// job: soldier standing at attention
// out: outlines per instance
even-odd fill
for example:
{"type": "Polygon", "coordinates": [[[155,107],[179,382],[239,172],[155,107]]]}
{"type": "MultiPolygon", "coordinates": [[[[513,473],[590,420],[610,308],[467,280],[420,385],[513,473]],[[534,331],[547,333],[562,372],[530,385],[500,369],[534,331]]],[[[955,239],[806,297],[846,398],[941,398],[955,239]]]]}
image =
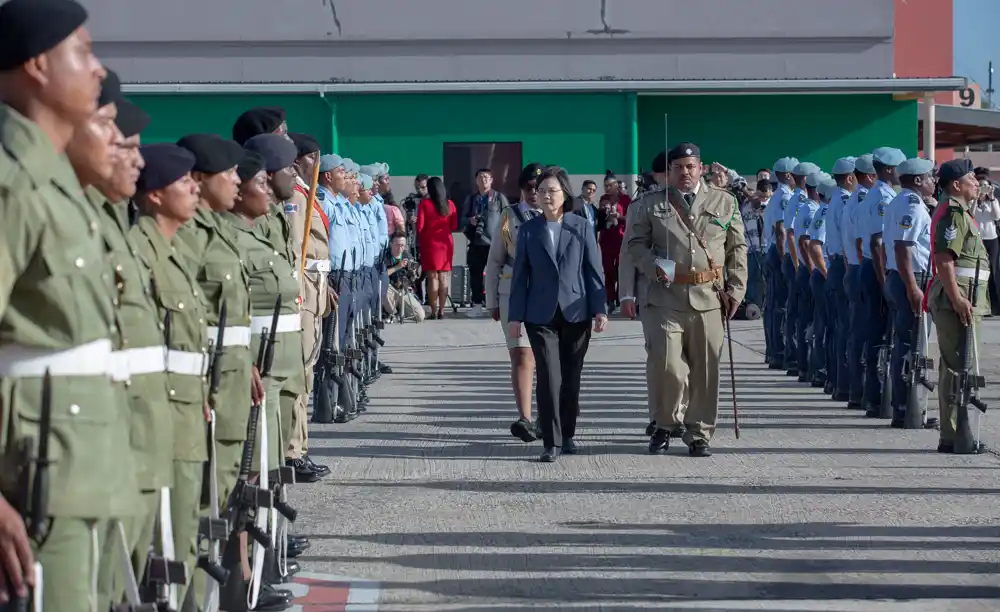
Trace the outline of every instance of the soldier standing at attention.
{"type": "MultiPolygon", "coordinates": [[[[936,273],[930,287],[927,301],[936,329],[942,364],[939,368],[938,396],[940,420],[940,440],[937,451],[943,453],[956,453],[955,444],[957,421],[957,409],[947,398],[954,383],[954,372],[962,367],[962,329],[971,326],[977,332],[984,315],[991,311],[985,284],[989,275],[988,254],[973,216],[973,212],[979,193],[979,184],[975,177],[973,163],[965,158],[943,163],[937,175],[945,199],[935,212],[932,234],[932,249],[936,273]],[[973,307],[968,294],[969,282],[976,274],[976,265],[980,266],[980,282],[979,302],[973,307]]],[[[970,349],[979,353],[978,342],[970,349]]],[[[975,342],[979,337],[975,332],[971,338],[975,342]]],[[[982,443],[972,453],[981,452],[982,443]]]]}
{"type": "MultiPolygon", "coordinates": [[[[912,389],[904,378],[904,363],[915,340],[913,335],[916,319],[923,307],[923,288],[926,284],[920,282],[922,275],[930,271],[930,233],[931,217],[922,198],[935,195],[936,183],[933,176],[934,162],[914,157],[901,163],[896,171],[903,189],[887,206],[883,237],[886,259],[885,295],[893,318],[896,341],[893,346],[890,365],[893,416],[891,427],[904,429],[907,400],[912,389]]],[[[934,427],[939,419],[929,419],[925,417],[925,427],[934,427]]]]}
{"type": "Polygon", "coordinates": [[[810,343],[807,339],[807,329],[814,324],[814,307],[810,282],[813,266],[809,253],[809,240],[815,216],[820,207],[820,197],[817,189],[824,177],[818,169],[810,172],[805,181],[805,189],[800,192],[800,202],[794,221],[793,234],[795,238],[795,249],[800,262],[796,270],[796,290],[798,298],[798,315],[796,319],[796,341],[798,372],[798,382],[809,382],[815,373],[815,365],[812,360],[810,343]]]}
{"type": "Polygon", "coordinates": [[[863,300],[863,287],[861,277],[861,270],[865,261],[864,244],[869,244],[868,240],[861,238],[861,224],[864,218],[861,207],[869,192],[875,185],[876,178],[872,155],[868,153],[856,158],[854,175],[858,186],[845,206],[843,221],[845,237],[845,248],[849,262],[854,262],[848,269],[845,281],[850,307],[850,328],[848,337],[847,352],[849,379],[849,395],[847,408],[852,409],[864,409],[864,370],[862,358],[867,342],[867,321],[863,300]]]}
{"type": "Polygon", "coordinates": [[[835,332],[835,304],[831,305],[827,300],[827,293],[832,282],[833,252],[826,244],[840,244],[839,235],[831,240],[828,235],[837,231],[832,222],[835,216],[831,199],[836,189],[836,182],[828,175],[822,174],[818,190],[821,205],[815,216],[809,232],[807,251],[813,265],[813,270],[810,280],[813,303],[813,324],[812,361],[814,373],[811,383],[813,387],[822,387],[828,393],[836,374],[836,362],[831,355],[831,349],[835,332]]]}
{"type": "MultiPolygon", "coordinates": [[[[152,293],[163,321],[166,346],[167,391],[171,410],[173,437],[172,453],[174,480],[169,496],[173,523],[173,537],[176,560],[186,563],[190,576],[195,573],[198,554],[198,529],[204,465],[208,461],[207,424],[211,420],[206,395],[207,335],[205,315],[200,288],[193,274],[194,268],[175,246],[177,230],[195,216],[199,201],[199,185],[190,175],[196,156],[178,145],[163,143],[141,147],[145,165],[137,184],[137,200],[141,214],[130,234],[151,269],[152,293]]],[[[183,602],[190,583],[176,587],[178,601],[183,602]]]]}
{"type": "Polygon", "coordinates": [[[787,249],[784,227],[784,213],[790,202],[795,186],[795,179],[791,172],[799,163],[797,159],[786,157],[776,161],[773,169],[778,185],[768,203],[764,213],[765,238],[769,245],[767,253],[768,272],[767,302],[764,308],[771,313],[765,317],[765,326],[770,336],[770,359],[769,368],[778,370],[791,368],[789,363],[794,360],[794,347],[785,345],[785,330],[789,287],[784,274],[787,249]]]}
{"type": "Polygon", "coordinates": [[[85,8],[70,0],[12,0],[0,6],[0,233],[0,382],[4,439],[0,464],[0,545],[8,554],[0,572],[0,595],[5,599],[28,596],[28,586],[36,586],[35,562],[41,563],[47,588],[35,594],[48,612],[96,609],[99,541],[110,518],[119,516],[116,498],[135,489],[134,470],[127,454],[108,452],[128,437],[126,409],[111,383],[113,316],[98,219],[63,153],[76,130],[93,118],[105,71],[92,52],[85,8]],[[52,422],[49,453],[59,461],[49,472],[47,517],[55,519],[42,543],[29,540],[22,519],[11,505],[17,502],[17,476],[20,468],[21,443],[30,437],[37,444],[46,373],[51,376],[52,422]]]}
{"type": "Polygon", "coordinates": [[[654,454],[668,448],[670,430],[683,424],[686,430],[683,438],[692,456],[702,457],[711,455],[709,446],[718,415],[719,373],[724,334],[720,316],[730,318],[734,315],[745,293],[747,277],[747,251],[742,220],[735,197],[726,190],[711,187],[702,180],[702,164],[698,147],[691,143],[681,143],[667,154],[669,188],[643,197],[643,209],[630,228],[629,252],[640,271],[649,279],[647,306],[643,310],[642,321],[648,347],[647,373],[655,373],[659,385],[656,427],[648,449],[654,454]],[[674,410],[681,402],[686,382],[689,390],[690,404],[683,423],[676,423],[674,410]]]}
{"type": "Polygon", "coordinates": [[[828,359],[828,373],[833,383],[831,391],[833,400],[843,402],[849,399],[850,378],[848,370],[847,349],[850,332],[850,311],[847,290],[847,278],[850,262],[857,262],[857,254],[852,241],[848,239],[849,231],[846,225],[847,217],[845,209],[857,184],[854,174],[856,157],[845,157],[837,160],[831,170],[836,186],[832,193],[826,222],[827,226],[824,244],[830,258],[830,267],[826,292],[826,299],[831,306],[830,321],[834,328],[833,339],[828,359]]]}

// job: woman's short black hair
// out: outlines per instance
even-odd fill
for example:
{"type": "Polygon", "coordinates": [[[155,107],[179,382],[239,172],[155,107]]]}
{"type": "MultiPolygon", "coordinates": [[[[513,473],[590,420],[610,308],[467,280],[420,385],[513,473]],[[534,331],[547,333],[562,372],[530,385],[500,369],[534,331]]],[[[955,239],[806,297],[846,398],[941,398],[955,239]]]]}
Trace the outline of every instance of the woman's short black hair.
{"type": "Polygon", "coordinates": [[[435,176],[428,179],[427,185],[428,197],[435,206],[438,213],[443,216],[448,216],[450,212],[450,208],[448,202],[447,192],[443,180],[439,177],[435,176]]]}
{"type": "Polygon", "coordinates": [[[564,197],[563,209],[564,213],[569,213],[573,211],[575,197],[573,194],[572,188],[568,174],[564,168],[557,166],[547,166],[542,169],[541,173],[537,178],[537,184],[540,186],[543,181],[549,178],[555,178],[558,182],[563,193],[564,197]]]}

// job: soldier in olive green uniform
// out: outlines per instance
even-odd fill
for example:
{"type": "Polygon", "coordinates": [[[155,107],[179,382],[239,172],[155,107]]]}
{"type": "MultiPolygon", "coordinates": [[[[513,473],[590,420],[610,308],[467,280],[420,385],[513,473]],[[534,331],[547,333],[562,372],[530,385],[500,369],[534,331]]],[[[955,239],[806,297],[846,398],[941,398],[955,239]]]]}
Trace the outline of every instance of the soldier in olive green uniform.
{"type": "MultiPolygon", "coordinates": [[[[204,464],[208,460],[207,435],[206,370],[207,330],[200,288],[192,273],[193,268],[175,246],[177,230],[194,216],[199,202],[197,184],[189,174],[196,161],[192,153],[176,145],[163,143],[145,146],[140,150],[146,163],[137,185],[139,207],[142,213],[131,235],[151,269],[153,293],[161,317],[165,322],[167,386],[174,432],[173,454],[174,484],[170,492],[175,558],[186,563],[190,576],[194,573],[197,561],[199,516],[204,464]]],[[[180,585],[176,600],[184,601],[188,585],[180,585]]]]}
{"type": "MultiPolygon", "coordinates": [[[[47,516],[54,518],[46,539],[31,543],[31,553],[25,550],[24,531],[4,530],[0,542],[26,570],[32,567],[31,554],[44,570],[44,593],[38,594],[48,612],[96,609],[97,558],[108,519],[120,515],[120,496],[136,489],[134,470],[125,455],[115,450],[128,435],[125,409],[110,382],[113,316],[97,218],[63,153],[74,130],[93,117],[104,71],[94,56],[76,50],[86,48],[85,9],[70,0],[14,0],[0,6],[0,85],[4,103],[0,105],[0,283],[0,441],[0,489],[4,493],[0,503],[9,513],[9,504],[19,503],[16,478],[21,464],[20,449],[28,438],[37,442],[45,373],[51,374],[51,434],[49,438],[49,480],[47,516]],[[34,66],[46,79],[27,73],[23,64],[43,54],[47,60],[34,66]],[[49,134],[32,120],[44,114],[49,134]]],[[[12,595],[25,594],[24,585],[42,577],[31,574],[8,576],[12,595]]]]}
{"type": "Polygon", "coordinates": [[[651,453],[667,449],[671,430],[683,425],[686,429],[683,438],[692,456],[710,456],[709,443],[717,421],[721,354],[724,337],[720,308],[724,308],[723,316],[732,316],[743,297],[747,275],[747,254],[742,221],[735,197],[727,191],[713,187],[701,180],[702,166],[698,149],[693,143],[683,143],[668,152],[669,189],[650,193],[631,206],[640,206],[629,229],[628,250],[639,271],[648,279],[647,303],[641,314],[647,349],[647,376],[655,380],[656,426],[649,447],[651,453]],[[680,423],[675,408],[681,404],[686,380],[690,404],[680,423]],[[668,201],[670,194],[681,199],[680,212],[668,201]]]}
{"type": "Polygon", "coordinates": [[[955,380],[955,372],[963,367],[961,342],[963,328],[972,325],[975,331],[973,336],[974,342],[978,335],[978,329],[983,316],[991,312],[986,284],[990,274],[988,254],[973,215],[974,208],[979,194],[979,184],[974,175],[972,162],[966,158],[943,163],[938,174],[945,198],[936,210],[932,224],[932,250],[936,271],[927,296],[927,302],[936,329],[942,364],[939,370],[938,398],[940,417],[940,439],[938,451],[944,453],[956,452],[957,410],[949,398],[955,380]],[[971,304],[968,289],[976,274],[977,264],[980,268],[977,304],[971,304]]]}
{"type": "Polygon", "coordinates": [[[108,140],[97,128],[105,124],[109,112],[115,116],[123,137],[136,135],[143,124],[125,120],[136,111],[122,99],[118,77],[110,70],[103,84],[94,127],[79,130],[67,148],[68,157],[100,222],[100,233],[103,240],[105,270],[115,285],[110,292],[114,309],[114,381],[128,414],[131,454],[137,477],[136,496],[119,496],[126,505],[120,514],[122,531],[116,521],[110,524],[102,550],[99,594],[109,602],[120,602],[125,584],[121,571],[121,557],[124,553],[120,533],[125,535],[124,548],[131,555],[136,578],[142,577],[151,543],[162,491],[173,485],[171,458],[172,432],[167,397],[162,324],[149,294],[150,274],[128,234],[129,226],[125,201],[134,193],[134,183],[122,178],[129,175],[128,161],[94,154],[94,149],[108,140]],[[122,120],[117,121],[119,104],[122,120]]]}

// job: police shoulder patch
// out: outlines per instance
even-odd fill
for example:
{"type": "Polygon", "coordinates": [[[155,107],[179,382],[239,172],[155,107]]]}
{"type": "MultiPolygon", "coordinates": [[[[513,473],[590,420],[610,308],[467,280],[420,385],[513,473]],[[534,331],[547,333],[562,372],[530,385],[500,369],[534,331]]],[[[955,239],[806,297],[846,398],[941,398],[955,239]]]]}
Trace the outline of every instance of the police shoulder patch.
{"type": "Polygon", "coordinates": [[[846,193],[841,194],[841,198],[842,202],[846,203],[851,197],[851,195],[846,193]]]}
{"type": "Polygon", "coordinates": [[[822,216],[826,216],[829,209],[829,206],[823,206],[820,210],[820,215],[822,216]]]}
{"type": "Polygon", "coordinates": [[[800,192],[798,198],[798,199],[800,203],[805,202],[807,198],[805,194],[800,192]]]}
{"type": "Polygon", "coordinates": [[[886,206],[884,202],[878,204],[877,209],[878,214],[881,218],[885,216],[885,212],[886,206]]]}
{"type": "Polygon", "coordinates": [[[816,220],[814,226],[817,230],[818,229],[822,227],[824,223],[824,219],[821,218],[816,220]]]}
{"type": "Polygon", "coordinates": [[[284,212],[287,214],[294,214],[297,210],[297,204],[291,201],[287,201],[284,206],[284,212]]]}
{"type": "Polygon", "coordinates": [[[913,220],[912,216],[908,215],[904,215],[899,222],[899,226],[905,229],[909,229],[913,227],[913,220]]]}
{"type": "Polygon", "coordinates": [[[908,203],[912,205],[918,205],[922,203],[921,198],[917,194],[911,193],[908,196],[908,203]]]}

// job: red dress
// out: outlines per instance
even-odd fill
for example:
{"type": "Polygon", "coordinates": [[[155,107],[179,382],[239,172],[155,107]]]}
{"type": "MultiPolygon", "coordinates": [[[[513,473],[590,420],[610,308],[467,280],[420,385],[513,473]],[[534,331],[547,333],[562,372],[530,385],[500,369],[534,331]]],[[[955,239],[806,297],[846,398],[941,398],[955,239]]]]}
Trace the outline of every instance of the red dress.
{"type": "Polygon", "coordinates": [[[449,212],[447,217],[440,215],[432,201],[425,198],[418,206],[416,225],[416,231],[421,265],[424,271],[451,271],[454,252],[454,239],[452,233],[458,230],[458,220],[456,208],[452,201],[448,200],[449,212]]]}

